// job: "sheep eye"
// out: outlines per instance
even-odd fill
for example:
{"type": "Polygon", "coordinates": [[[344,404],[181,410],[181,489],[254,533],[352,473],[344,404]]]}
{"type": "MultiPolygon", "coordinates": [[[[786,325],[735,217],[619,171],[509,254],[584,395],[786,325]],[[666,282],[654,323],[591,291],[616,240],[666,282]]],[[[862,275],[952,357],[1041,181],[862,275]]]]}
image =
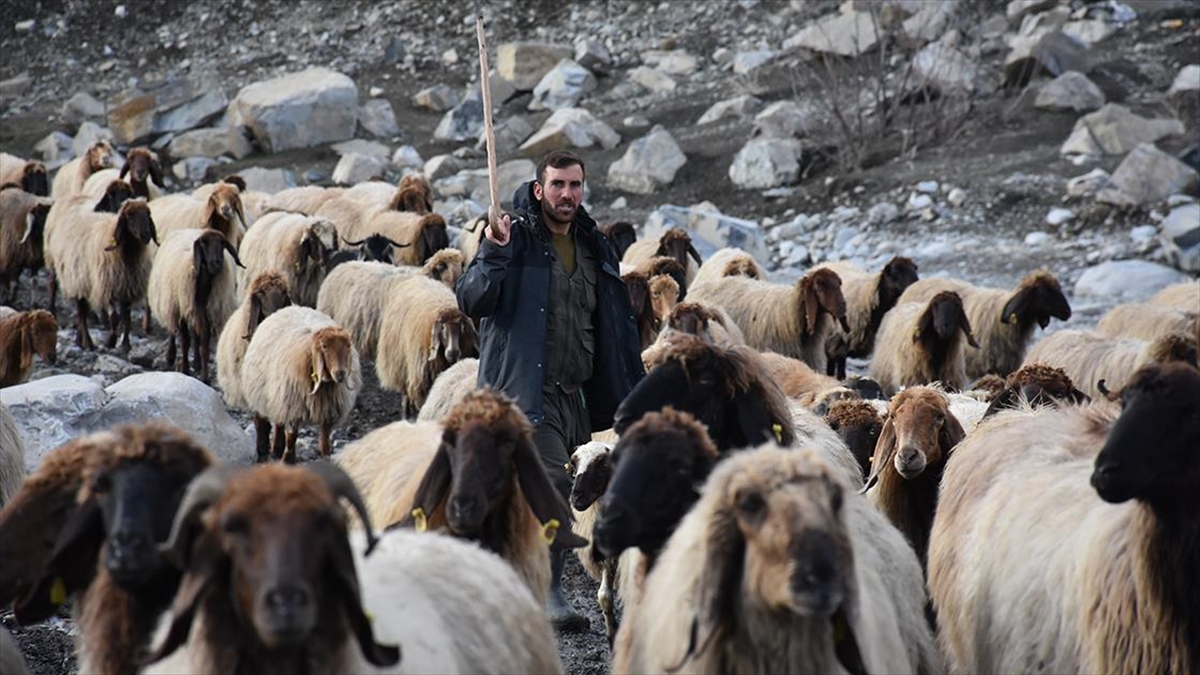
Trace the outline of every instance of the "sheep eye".
{"type": "Polygon", "coordinates": [[[106,474],[100,474],[92,481],[92,491],[96,493],[101,494],[108,492],[111,487],[111,478],[106,474]]]}
{"type": "Polygon", "coordinates": [[[221,526],[223,531],[230,534],[245,534],[249,528],[247,519],[243,515],[235,513],[229,513],[221,520],[221,526]]]}
{"type": "Polygon", "coordinates": [[[743,514],[750,515],[756,515],[764,509],[765,503],[761,495],[755,492],[752,492],[738,497],[737,502],[737,507],[743,514]]]}

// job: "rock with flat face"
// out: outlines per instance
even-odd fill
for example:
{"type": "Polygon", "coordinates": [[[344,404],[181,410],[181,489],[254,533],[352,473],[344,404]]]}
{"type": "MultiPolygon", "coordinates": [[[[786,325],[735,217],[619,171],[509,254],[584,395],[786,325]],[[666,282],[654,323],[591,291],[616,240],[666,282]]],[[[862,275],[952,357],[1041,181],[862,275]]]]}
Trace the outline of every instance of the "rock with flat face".
{"type": "Polygon", "coordinates": [[[522,42],[502,43],[497,50],[496,71],[499,77],[507,81],[518,90],[532,90],[545,75],[558,63],[564,59],[570,59],[575,51],[569,46],[544,43],[522,42]]]}
{"type": "Polygon", "coordinates": [[[229,106],[229,115],[233,124],[246,126],[270,153],[315,146],[353,138],[358,118],[357,88],[353,80],[346,75],[324,68],[310,68],[300,72],[249,85],[243,88],[229,106]]]}
{"type": "Polygon", "coordinates": [[[1162,118],[1158,119],[1149,119],[1136,114],[1121,104],[1109,103],[1097,111],[1083,116],[1077,121],[1071,134],[1060,150],[1063,156],[1079,154],[1096,156],[1107,155],[1124,155],[1140,144],[1151,143],[1165,137],[1183,134],[1185,129],[1179,120],[1162,118]]]}
{"type": "Polygon", "coordinates": [[[870,51],[879,41],[878,24],[869,11],[853,11],[828,16],[810,24],[783,43],[784,49],[802,48],[818,52],[831,53],[841,56],[854,57],[870,51]]]}
{"type": "Polygon", "coordinates": [[[1105,97],[1101,89],[1083,74],[1076,71],[1068,71],[1040,88],[1034,104],[1037,108],[1057,111],[1070,110],[1083,113],[1097,110],[1105,104],[1105,97]]]}
{"type": "Polygon", "coordinates": [[[608,185],[613,188],[639,194],[651,194],[660,187],[670,184],[673,180],[676,173],[686,162],[686,157],[668,131],[660,126],[656,126],[645,136],[632,142],[624,156],[610,165],[608,172],[608,185]]]}
{"type": "Polygon", "coordinates": [[[1186,191],[1197,184],[1198,175],[1195,170],[1149,143],[1145,143],[1136,147],[1121,163],[1111,177],[1107,185],[1097,194],[1097,200],[1104,203],[1125,206],[1150,204],[1165,199],[1174,193],[1186,191]]]}

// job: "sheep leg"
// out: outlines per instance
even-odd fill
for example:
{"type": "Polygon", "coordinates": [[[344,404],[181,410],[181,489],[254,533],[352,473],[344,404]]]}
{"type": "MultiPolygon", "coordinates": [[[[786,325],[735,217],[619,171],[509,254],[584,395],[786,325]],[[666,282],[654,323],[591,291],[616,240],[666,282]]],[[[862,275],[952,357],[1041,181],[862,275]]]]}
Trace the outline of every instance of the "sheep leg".
{"type": "Polygon", "coordinates": [[[176,355],[176,334],[173,332],[168,335],[168,342],[166,356],[166,368],[171,369],[175,367],[176,355]]]}
{"type": "Polygon", "coordinates": [[[57,310],[56,303],[58,291],[58,284],[56,275],[52,269],[49,273],[48,287],[49,297],[49,305],[48,309],[55,318],[57,318],[57,310]]]}
{"type": "Polygon", "coordinates": [[[208,370],[210,354],[210,343],[211,337],[206,330],[201,332],[205,337],[196,336],[195,341],[197,345],[198,355],[198,363],[197,367],[199,380],[208,383],[208,370]]]}
{"type": "Polygon", "coordinates": [[[257,414],[253,414],[253,420],[256,432],[256,462],[261,463],[265,463],[270,459],[271,429],[271,425],[269,421],[257,414]]]}
{"type": "Polygon", "coordinates": [[[182,321],[178,331],[180,338],[181,348],[180,361],[176,369],[179,373],[190,374],[189,359],[191,336],[188,327],[182,321]]]}
{"type": "Polygon", "coordinates": [[[273,427],[272,453],[272,457],[277,460],[283,458],[285,440],[284,437],[284,426],[279,424],[274,424],[273,427]]]}
{"type": "Polygon", "coordinates": [[[296,445],[298,434],[298,424],[286,425],[286,445],[282,459],[285,463],[292,464],[296,463],[296,445]]]}
{"type": "Polygon", "coordinates": [[[121,350],[124,354],[128,354],[131,350],[131,341],[130,337],[132,322],[131,313],[132,315],[132,303],[122,303],[120,310],[120,317],[123,328],[123,336],[121,346],[121,350]]]}
{"type": "Polygon", "coordinates": [[[331,434],[331,424],[322,424],[319,429],[320,431],[320,456],[323,458],[329,458],[331,454],[331,442],[330,438],[331,434]]]}
{"type": "Polygon", "coordinates": [[[603,564],[600,585],[597,592],[597,598],[605,623],[606,637],[611,648],[613,644],[618,627],[613,600],[611,581],[615,572],[613,562],[606,560],[603,564]]]}
{"type": "Polygon", "coordinates": [[[76,345],[82,349],[89,351],[95,350],[95,345],[92,340],[88,330],[87,319],[90,308],[87,300],[83,298],[78,298],[77,303],[76,329],[77,327],[76,345]]]}
{"type": "Polygon", "coordinates": [[[144,308],[144,312],[142,322],[142,331],[144,336],[149,337],[152,332],[152,317],[148,303],[144,308]]]}

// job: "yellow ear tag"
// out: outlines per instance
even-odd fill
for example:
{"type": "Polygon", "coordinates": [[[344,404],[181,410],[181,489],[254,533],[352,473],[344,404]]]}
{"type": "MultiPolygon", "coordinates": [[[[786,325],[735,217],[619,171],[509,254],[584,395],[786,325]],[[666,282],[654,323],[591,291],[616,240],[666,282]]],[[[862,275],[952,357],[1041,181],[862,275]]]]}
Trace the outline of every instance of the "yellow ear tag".
{"type": "Polygon", "coordinates": [[[778,443],[782,443],[782,426],[777,423],[772,425],[772,430],[776,437],[778,443]]]}
{"type": "Polygon", "coordinates": [[[66,601],[67,597],[67,591],[65,585],[65,583],[61,577],[56,577],[50,590],[50,602],[54,605],[60,605],[66,601]]]}
{"type": "Polygon", "coordinates": [[[314,384],[318,382],[320,378],[319,374],[315,371],[310,374],[311,379],[314,384]]]}
{"type": "Polygon", "coordinates": [[[414,520],[414,528],[416,532],[426,532],[428,525],[426,515],[423,509],[418,507],[411,512],[411,514],[414,520]]]}
{"type": "Polygon", "coordinates": [[[543,525],[541,534],[543,539],[548,545],[553,543],[556,537],[557,531],[560,526],[560,520],[552,518],[543,525]]]}
{"type": "Polygon", "coordinates": [[[110,239],[109,248],[112,248],[117,246],[117,242],[115,238],[115,237],[110,239]]]}

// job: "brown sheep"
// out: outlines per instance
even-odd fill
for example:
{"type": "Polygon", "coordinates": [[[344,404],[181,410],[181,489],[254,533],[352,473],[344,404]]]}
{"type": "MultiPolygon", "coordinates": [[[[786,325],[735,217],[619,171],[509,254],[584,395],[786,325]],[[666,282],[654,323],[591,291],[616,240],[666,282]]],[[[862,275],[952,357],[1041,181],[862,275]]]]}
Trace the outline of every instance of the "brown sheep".
{"type": "MultiPolygon", "coordinates": [[[[9,300],[15,302],[18,288],[13,286],[24,270],[30,270],[33,278],[44,265],[43,243],[45,223],[52,204],[51,200],[35,196],[21,188],[0,188],[0,287],[6,288],[9,300]]],[[[30,304],[33,304],[34,289],[31,278],[30,295],[30,304]]]]}
{"type": "Polygon", "coordinates": [[[408,174],[402,178],[398,184],[395,196],[389,206],[390,210],[415,213],[419,215],[425,215],[433,212],[433,198],[432,189],[428,180],[423,174],[408,174]]]}
{"type": "Polygon", "coordinates": [[[662,275],[670,276],[677,284],[679,288],[679,296],[680,300],[685,299],[689,282],[686,276],[685,267],[680,265],[677,260],[669,256],[656,256],[640,262],[632,270],[642,273],[649,279],[662,275]]]}
{"type": "Polygon", "coordinates": [[[119,178],[123,179],[129,174],[129,182],[134,191],[135,196],[150,200],[158,196],[157,190],[153,190],[150,183],[160,189],[165,189],[162,167],[156,155],[147,148],[143,147],[136,147],[130,150],[120,171],[119,178]]]}
{"type": "Polygon", "coordinates": [[[0,387],[12,386],[26,381],[32,368],[34,354],[38,355],[52,366],[56,361],[57,336],[58,326],[53,316],[47,310],[33,310],[14,315],[0,320],[0,387]]]}
{"type": "Polygon", "coordinates": [[[835,378],[817,372],[800,360],[769,351],[759,352],[766,367],[778,383],[788,397],[803,402],[803,399],[815,397],[818,393],[839,387],[841,383],[835,378]]]}
{"type": "Polygon", "coordinates": [[[1071,309],[1055,275],[1045,271],[1035,271],[1025,276],[1012,291],[980,287],[959,280],[939,278],[921,280],[907,287],[898,303],[927,302],[943,291],[953,291],[961,298],[966,314],[980,347],[965,354],[965,368],[967,377],[977,378],[991,372],[1005,377],[1021,365],[1029,341],[1036,327],[1046,328],[1053,317],[1062,320],[1070,319],[1071,309]]]}
{"type": "Polygon", "coordinates": [[[842,293],[840,276],[828,269],[816,269],[808,273],[791,287],[739,276],[722,278],[696,285],[691,291],[692,299],[721,307],[729,314],[741,329],[748,345],[762,351],[772,351],[802,360],[818,372],[825,372],[827,361],[825,345],[838,322],[848,332],[845,298],[842,293]]]}
{"type": "Polygon", "coordinates": [[[832,402],[823,419],[843,440],[859,462],[864,476],[871,475],[871,458],[874,452],[886,418],[870,402],[859,399],[844,399],[832,402]]]}
{"type": "Polygon", "coordinates": [[[1034,406],[1039,405],[1083,404],[1091,401],[1090,397],[1077,389],[1068,375],[1061,368],[1040,364],[1027,364],[1008,376],[1002,389],[990,401],[982,418],[987,418],[1002,410],[1016,408],[1022,405],[1034,406]]]}
{"type": "Polygon", "coordinates": [[[943,291],[927,302],[901,302],[885,315],[878,332],[877,345],[869,368],[870,374],[888,394],[893,394],[902,387],[940,382],[949,389],[958,390],[967,384],[964,342],[974,348],[978,347],[960,298],[954,291],[943,291]]]}
{"type": "Polygon", "coordinates": [[[72,160],[60,168],[54,178],[51,189],[51,196],[56,200],[64,199],[80,192],[89,177],[96,172],[113,167],[115,160],[115,151],[112,145],[107,141],[101,140],[91,145],[82,157],[72,160]]]}
{"type": "Polygon", "coordinates": [[[658,275],[649,278],[649,299],[657,325],[659,328],[682,299],[682,289],[673,277],[666,275],[658,275]]]}
{"type": "Polygon", "coordinates": [[[674,227],[667,231],[657,240],[647,240],[637,241],[630,245],[622,257],[622,262],[638,266],[653,257],[666,256],[675,260],[686,275],[679,285],[684,288],[693,281],[702,262],[702,258],[692,243],[690,234],[684,228],[674,227]],[[689,264],[689,257],[694,261],[695,265],[689,264]]]}
{"type": "Polygon", "coordinates": [[[632,223],[621,221],[600,224],[597,229],[606,236],[615,249],[617,254],[617,259],[621,260],[630,246],[637,241],[637,236],[636,231],[632,223]]]}
{"type": "Polygon", "coordinates": [[[50,193],[50,186],[46,166],[41,162],[34,160],[27,161],[19,157],[5,153],[0,153],[0,185],[15,184],[25,191],[36,196],[47,197],[50,193]]]}
{"type": "Polygon", "coordinates": [[[631,306],[637,323],[642,349],[646,349],[655,341],[659,328],[649,296],[649,285],[647,276],[643,273],[638,271],[624,273],[621,277],[625,284],[630,298],[631,306]]]}
{"type": "Polygon", "coordinates": [[[870,356],[874,346],[875,337],[883,317],[896,303],[907,288],[918,280],[918,267],[909,257],[895,256],[878,273],[870,274],[847,262],[826,263],[820,266],[835,271],[842,280],[842,288],[847,304],[847,319],[851,329],[846,332],[837,327],[827,343],[827,374],[845,379],[847,357],[864,358],[870,356]]]}

